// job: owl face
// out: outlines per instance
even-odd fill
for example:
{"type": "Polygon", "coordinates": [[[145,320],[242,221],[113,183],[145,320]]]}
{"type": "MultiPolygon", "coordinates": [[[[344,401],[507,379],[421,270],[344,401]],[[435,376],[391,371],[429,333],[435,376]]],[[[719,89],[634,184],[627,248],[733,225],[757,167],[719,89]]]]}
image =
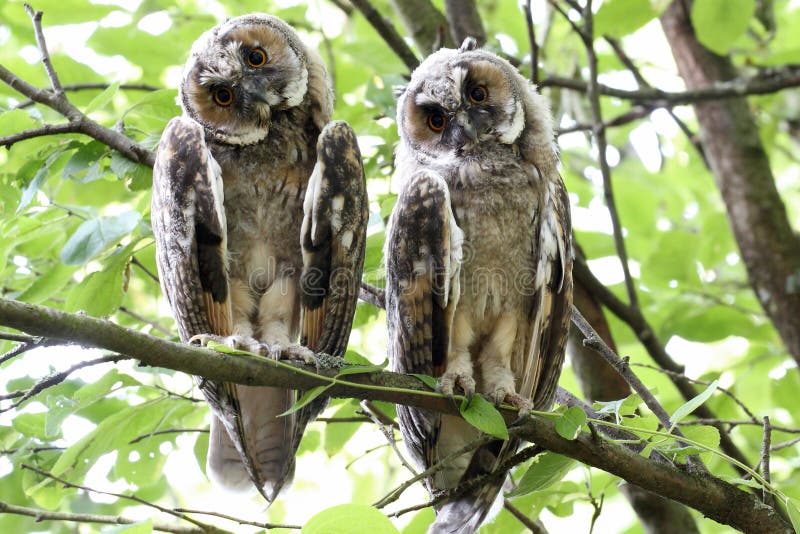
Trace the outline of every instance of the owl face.
{"type": "Polygon", "coordinates": [[[474,49],[473,45],[466,43],[459,50],[443,49],[429,56],[413,73],[410,82],[398,101],[398,123],[401,137],[415,153],[422,153],[432,157],[447,155],[468,156],[482,150],[485,143],[513,144],[521,134],[525,121],[521,91],[525,90],[527,84],[510,64],[489,52],[474,49]]]}
{"type": "Polygon", "coordinates": [[[190,117],[199,122],[218,139],[233,144],[250,144],[261,140],[268,134],[272,117],[275,113],[301,104],[308,93],[309,73],[305,49],[294,30],[278,18],[263,14],[254,14],[231,19],[205,33],[194,43],[184,71],[180,94],[183,109],[190,117]]]}

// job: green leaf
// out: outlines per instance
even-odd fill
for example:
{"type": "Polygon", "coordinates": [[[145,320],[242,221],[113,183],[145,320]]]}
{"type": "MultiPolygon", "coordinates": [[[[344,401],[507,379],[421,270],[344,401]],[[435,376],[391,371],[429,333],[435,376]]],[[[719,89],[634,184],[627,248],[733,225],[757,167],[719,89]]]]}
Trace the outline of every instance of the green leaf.
{"type": "Polygon", "coordinates": [[[791,498],[787,497],[784,503],[787,510],[787,514],[789,517],[795,532],[800,532],[800,500],[795,498],[791,498]]]}
{"type": "Polygon", "coordinates": [[[313,516],[302,528],[301,534],[400,534],[385,515],[375,508],[371,506],[360,504],[343,504],[326,509],[313,516]]]}
{"type": "Polygon", "coordinates": [[[144,190],[150,188],[152,184],[152,169],[137,162],[132,161],[115,151],[111,156],[110,167],[112,172],[118,177],[126,181],[128,188],[134,191],[144,190]]]}
{"type": "Polygon", "coordinates": [[[0,137],[2,137],[18,133],[25,130],[39,127],[40,123],[36,120],[28,113],[22,109],[14,109],[0,114],[0,137]]]}
{"type": "Polygon", "coordinates": [[[437,379],[428,375],[419,374],[411,373],[411,375],[417,378],[432,390],[436,391],[438,384],[437,379]]]}
{"type": "Polygon", "coordinates": [[[47,434],[45,422],[46,420],[46,413],[23,413],[15,417],[12,421],[12,427],[19,432],[24,435],[37,438],[44,440],[58,437],[59,433],[51,435],[47,434]]]}
{"type": "Polygon", "coordinates": [[[708,400],[716,390],[718,386],[718,380],[715,380],[702,392],[688,401],[676,410],[670,418],[670,422],[671,426],[669,430],[671,432],[674,427],[677,424],[696,409],[708,400]]]}
{"type": "Polygon", "coordinates": [[[580,407],[574,406],[566,410],[564,414],[556,420],[555,427],[558,434],[565,439],[572,440],[576,439],[580,432],[582,426],[586,421],[587,417],[584,411],[580,407]]]}
{"type": "Polygon", "coordinates": [[[300,398],[286,411],[278,415],[278,417],[289,415],[299,410],[314,400],[332,386],[332,384],[328,385],[318,386],[304,392],[300,398]]]}
{"type": "Polygon", "coordinates": [[[755,11],[756,4],[754,0],[695,0],[692,5],[691,12],[691,19],[697,38],[705,47],[718,54],[722,55],[727,54],[731,47],[746,31],[755,11]]]}
{"type": "Polygon", "coordinates": [[[34,279],[33,283],[21,294],[17,298],[17,300],[34,304],[38,304],[54,296],[69,282],[77,267],[58,263],[47,270],[40,276],[34,279]]]}
{"type": "Polygon", "coordinates": [[[515,489],[506,495],[508,497],[516,497],[526,495],[536,491],[542,490],[563,479],[576,463],[574,459],[550,452],[546,452],[537,455],[515,489]]]}
{"type": "Polygon", "coordinates": [[[118,215],[107,217],[99,217],[88,220],[81,224],[64,245],[61,251],[60,256],[63,263],[69,265],[80,265],[84,264],[111,245],[136,228],[142,216],[136,211],[128,211],[118,215]]]}
{"type": "Polygon", "coordinates": [[[110,102],[118,90],[120,85],[119,80],[112,83],[92,100],[85,109],[84,112],[86,115],[103,108],[110,102]]]}
{"type": "Polygon", "coordinates": [[[658,12],[652,6],[650,0],[605,0],[594,17],[594,32],[596,37],[607,35],[611,37],[620,38],[635,31],[657,16],[658,12]]]}
{"type": "Polygon", "coordinates": [[[469,423],[478,429],[485,433],[503,440],[508,439],[508,431],[504,420],[502,416],[495,406],[479,395],[474,395],[468,403],[466,397],[462,402],[460,408],[460,412],[463,418],[469,423]]]}
{"type": "Polygon", "coordinates": [[[106,145],[97,141],[92,141],[79,148],[70,158],[66,163],[62,171],[62,177],[65,179],[72,179],[82,183],[87,183],[98,179],[102,177],[102,162],[109,150],[106,145]]]}
{"type": "Polygon", "coordinates": [[[120,305],[123,297],[124,277],[135,243],[131,243],[123,249],[117,251],[106,263],[103,270],[90,274],[70,292],[65,305],[65,309],[72,312],[83,311],[88,314],[97,317],[107,316],[114,312],[120,305]]]}

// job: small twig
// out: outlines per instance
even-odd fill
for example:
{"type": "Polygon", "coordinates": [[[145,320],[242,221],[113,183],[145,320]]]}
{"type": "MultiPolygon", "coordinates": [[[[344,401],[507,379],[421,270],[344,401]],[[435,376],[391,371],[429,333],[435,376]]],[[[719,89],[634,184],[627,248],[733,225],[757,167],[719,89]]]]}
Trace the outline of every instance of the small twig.
{"type": "Polygon", "coordinates": [[[527,528],[531,531],[532,534],[548,534],[548,532],[542,523],[537,519],[531,519],[515,506],[513,504],[509,499],[504,499],[504,508],[510,513],[527,528]]]}
{"type": "MultiPolygon", "coordinates": [[[[65,521],[81,523],[92,523],[122,525],[138,523],[141,519],[133,519],[120,516],[61,512],[20,506],[0,501],[0,513],[19,515],[34,518],[37,522],[46,521],[65,521]]],[[[174,526],[157,523],[152,523],[152,530],[177,534],[208,534],[212,532],[222,533],[227,531],[211,526],[207,528],[174,526]]]]}
{"type": "Polygon", "coordinates": [[[361,408],[378,427],[384,436],[403,466],[408,469],[412,476],[416,476],[417,472],[405,458],[397,446],[397,441],[394,434],[396,423],[379,409],[375,404],[369,401],[362,401],[360,404],[361,408]]]}
{"type": "MultiPolygon", "coordinates": [[[[761,464],[762,476],[768,484],[770,481],[770,461],[771,439],[771,428],[770,421],[768,416],[763,416],[763,433],[761,457],[761,464]]],[[[771,504],[772,498],[772,494],[768,491],[767,487],[763,487],[762,500],[765,504],[771,504]]]]}
{"type": "Polygon", "coordinates": [[[46,136],[80,132],[80,124],[68,122],[63,124],[46,124],[41,127],[25,130],[8,136],[0,137],[0,146],[10,147],[14,144],[21,141],[34,138],[46,136]]]}
{"type": "Polygon", "coordinates": [[[522,7],[525,14],[526,26],[531,57],[530,78],[535,85],[538,85],[539,77],[538,61],[539,49],[536,41],[535,30],[532,17],[531,0],[525,0],[525,1],[522,7]]]}
{"type": "MultiPolygon", "coordinates": [[[[687,401],[695,397],[698,393],[694,386],[683,374],[684,368],[680,365],[670,356],[639,308],[629,306],[621,301],[616,295],[603,285],[591,271],[583,258],[577,257],[572,268],[577,283],[581,284],[606,307],[619,318],[627,324],[653,360],[661,367],[677,374],[667,374],[683,397],[687,401]]],[[[721,447],[724,452],[744,465],[750,465],[749,461],[727,433],[723,431],[722,425],[713,425],[720,430],[721,447]]],[[[714,415],[707,405],[701,405],[695,411],[695,415],[702,418],[713,419],[714,415]]]]}
{"type": "MultiPolygon", "coordinates": [[[[352,460],[345,465],[346,470],[350,468],[353,464],[360,460],[364,458],[371,453],[390,446],[388,443],[382,443],[378,445],[370,448],[366,450],[357,457],[352,460]]],[[[394,440],[396,444],[400,440],[394,440]]]]}
{"type": "Polygon", "coordinates": [[[607,141],[605,128],[603,123],[598,84],[598,60],[594,48],[594,35],[592,5],[592,0],[587,0],[582,12],[583,18],[583,31],[581,35],[586,51],[589,74],[587,90],[587,97],[589,101],[594,124],[593,132],[598,152],[598,161],[603,181],[604,196],[611,220],[616,251],[620,260],[629,301],[631,307],[638,307],[638,298],[628,262],[628,256],[624,240],[622,226],[615,201],[611,179],[611,173],[607,158],[607,141]]]}
{"type": "Polygon", "coordinates": [[[161,506],[138,497],[132,494],[130,495],[99,490],[73,483],[33,466],[26,464],[21,464],[21,468],[32,471],[42,476],[53,480],[61,484],[65,487],[79,489],[84,491],[133,501],[155,509],[161,512],[191,523],[205,530],[214,528],[212,526],[186,516],[178,512],[161,506]]]}
{"type": "MultiPolygon", "coordinates": [[[[707,386],[709,386],[712,382],[698,379],[693,379],[685,375],[685,374],[660,368],[660,367],[639,363],[634,363],[630,365],[650,369],[665,374],[671,377],[678,377],[686,380],[692,383],[707,386]]],[[[762,424],[745,404],[735,395],[729,390],[729,389],[718,386],[716,390],[726,395],[734,401],[750,419],[750,423],[761,426],[762,424]]]]}
{"type": "Polygon", "coordinates": [[[134,256],[131,256],[131,263],[139,268],[150,278],[155,281],[156,284],[159,284],[159,279],[157,275],[153,273],[134,256]]]}
{"type": "MultiPolygon", "coordinates": [[[[669,415],[649,390],[632,370],[626,359],[622,359],[610,349],[577,309],[573,305],[572,310],[572,321],[578,328],[584,336],[584,345],[593,349],[605,359],[626,381],[631,387],[642,399],[645,404],[653,413],[667,432],[674,434],[677,438],[684,437],[680,429],[670,424],[669,415]]],[[[701,460],[695,455],[691,455],[688,460],[697,468],[705,470],[701,460]]],[[[678,439],[678,443],[682,447],[688,446],[678,439]]]]}
{"type": "MultiPolygon", "coordinates": [[[[685,426],[722,424],[731,426],[732,427],[746,425],[752,425],[763,426],[763,422],[747,420],[731,420],[709,419],[696,419],[692,420],[682,421],[678,424],[685,426]]],[[[796,428],[776,426],[771,425],[772,432],[780,432],[792,434],[800,434],[800,428],[796,428]]]]}
{"type": "Polygon", "coordinates": [[[300,530],[303,526],[286,524],[262,523],[243,519],[217,512],[184,508],[175,508],[174,512],[206,515],[221,518],[229,521],[238,523],[242,525],[250,525],[265,529],[287,529],[300,530]]]}
{"type": "Polygon", "coordinates": [[[38,47],[42,56],[41,59],[51,83],[54,92],[56,96],[63,95],[63,89],[51,61],[50,54],[47,47],[41,23],[43,11],[34,11],[30,5],[26,3],[24,6],[25,10],[31,19],[34,27],[34,31],[38,47]]]}
{"type": "Polygon", "coordinates": [[[209,429],[165,429],[163,430],[156,431],[141,435],[129,441],[129,445],[135,444],[151,437],[158,435],[177,433],[209,433],[209,429]]]}
{"type": "Polygon", "coordinates": [[[0,365],[18,356],[37,348],[50,346],[58,344],[66,344],[62,341],[53,341],[46,338],[36,337],[14,334],[4,333],[0,333],[0,339],[4,339],[21,343],[0,356],[0,365]]]}
{"type": "MultiPolygon", "coordinates": [[[[86,83],[62,85],[62,90],[65,92],[77,92],[87,90],[104,90],[111,86],[111,84],[100,82],[96,83],[86,83]]],[[[145,91],[151,92],[160,90],[161,88],[147,84],[135,83],[123,83],[119,85],[119,89],[145,91]]],[[[32,100],[28,99],[12,107],[11,109],[23,109],[34,105],[36,102],[32,100]]]]}
{"type": "Polygon", "coordinates": [[[377,508],[382,508],[398,499],[404,491],[416,483],[430,476],[442,468],[444,464],[487,443],[496,438],[486,435],[480,435],[461,448],[450,454],[442,458],[430,467],[407,480],[378,501],[373,506],[377,508]]]}
{"type": "Polygon", "coordinates": [[[124,306],[121,306],[117,309],[121,312],[131,317],[136,320],[144,323],[150,325],[154,329],[162,333],[168,337],[172,337],[175,335],[171,331],[159,323],[153,320],[147,318],[135,312],[124,306]]]}
{"type": "MultiPolygon", "coordinates": [[[[506,477],[510,469],[545,451],[542,447],[535,445],[531,445],[518,452],[496,468],[493,472],[484,474],[470,479],[451,489],[439,492],[436,496],[423,506],[419,505],[397,511],[391,514],[392,517],[397,517],[413,510],[430,506],[435,506],[439,504],[456,498],[478,487],[488,484],[492,481],[506,477]]],[[[515,429],[509,429],[509,434],[513,435],[515,429]]]]}
{"type": "Polygon", "coordinates": [[[794,445],[800,442],[800,437],[791,439],[785,442],[780,443],[770,447],[770,450],[774,452],[794,445]]]}
{"type": "Polygon", "coordinates": [[[388,45],[403,62],[411,72],[419,65],[419,60],[403,39],[394,26],[377,11],[368,0],[351,0],[351,2],[361,13],[388,45]]]}
{"type": "Polygon", "coordinates": [[[52,374],[44,378],[39,381],[22,395],[20,396],[18,400],[8,407],[0,409],[0,413],[6,412],[17,408],[22,404],[45,389],[52,387],[61,383],[72,373],[80,369],[91,366],[111,362],[116,362],[128,357],[119,355],[111,355],[78,363],[63,371],[52,374]]]}

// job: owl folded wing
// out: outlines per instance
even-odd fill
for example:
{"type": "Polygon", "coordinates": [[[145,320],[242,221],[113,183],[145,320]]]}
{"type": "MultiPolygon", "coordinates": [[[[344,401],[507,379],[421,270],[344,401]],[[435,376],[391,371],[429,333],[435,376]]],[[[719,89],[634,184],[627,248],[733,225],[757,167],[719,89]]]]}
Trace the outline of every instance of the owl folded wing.
{"type": "MultiPolygon", "coordinates": [[[[232,314],[226,266],[227,241],[221,170],[207,148],[202,127],[191,119],[179,117],[171,120],[163,132],[154,164],[151,215],[160,283],[172,309],[182,340],[187,343],[194,335],[209,334],[228,337],[232,332],[232,314]]],[[[264,488],[268,487],[246,437],[235,384],[216,382],[199,378],[198,383],[216,418],[223,424],[241,458],[249,477],[269,502],[275,494],[268,494],[264,488]]]]}
{"type": "MultiPolygon", "coordinates": [[[[445,371],[453,318],[459,295],[459,276],[463,235],[453,217],[447,184],[437,173],[422,171],[415,174],[408,180],[400,194],[390,222],[386,245],[387,281],[386,306],[389,331],[389,356],[397,372],[441,376],[445,371]]],[[[406,445],[420,463],[431,465],[436,462],[435,453],[439,422],[438,416],[424,411],[398,406],[398,416],[407,423],[402,425],[406,445]]]]}
{"type": "Polygon", "coordinates": [[[365,177],[355,133],[345,121],[333,121],[322,130],[317,143],[317,162],[307,188],[304,203],[304,217],[300,236],[304,265],[301,280],[301,343],[316,352],[340,356],[346,349],[359,292],[364,261],[368,215],[368,203],[365,177]]]}

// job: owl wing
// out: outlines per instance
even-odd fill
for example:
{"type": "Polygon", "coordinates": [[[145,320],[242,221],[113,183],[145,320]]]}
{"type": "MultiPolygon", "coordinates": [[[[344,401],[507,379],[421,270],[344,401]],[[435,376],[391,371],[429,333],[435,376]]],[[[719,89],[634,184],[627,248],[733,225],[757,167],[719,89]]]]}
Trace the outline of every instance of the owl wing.
{"type": "Polygon", "coordinates": [[[566,341],[569,326],[573,284],[572,275],[573,252],[571,235],[572,231],[568,196],[562,180],[556,170],[552,169],[544,181],[545,186],[540,205],[540,217],[534,244],[537,255],[533,259],[535,266],[534,293],[534,304],[531,310],[527,342],[523,356],[527,362],[525,374],[521,378],[520,394],[533,400],[535,409],[549,410],[552,405],[564,358],[566,341]]]}
{"type": "MultiPolygon", "coordinates": [[[[202,127],[190,118],[178,117],[169,122],[161,137],[154,167],[151,221],[156,244],[156,254],[160,283],[170,305],[182,340],[186,343],[193,335],[206,334],[229,336],[232,332],[232,314],[228,279],[226,268],[227,241],[221,171],[206,145],[202,127]]],[[[225,441],[230,436],[249,477],[269,502],[275,497],[266,493],[265,478],[246,439],[237,390],[234,384],[217,382],[199,378],[198,383],[213,412],[212,434],[222,423],[228,434],[218,436],[225,441]]]]}
{"type": "Polygon", "coordinates": [[[304,216],[300,237],[304,264],[301,280],[301,343],[318,353],[340,356],[346,349],[359,292],[365,252],[368,205],[365,177],[355,133],[346,122],[336,121],[328,124],[320,134],[317,144],[317,162],[308,184],[304,201],[304,216]]]}
{"type": "MultiPolygon", "coordinates": [[[[459,276],[463,235],[453,216],[447,184],[437,173],[421,171],[412,176],[401,191],[391,217],[386,244],[386,308],[389,339],[389,357],[396,372],[441,376],[445,370],[454,315],[459,293],[459,276]]],[[[397,409],[406,446],[419,464],[429,466],[436,462],[435,457],[441,418],[435,413],[398,405],[397,409]]]]}
{"type": "Polygon", "coordinates": [[[171,120],[162,134],[154,165],[151,219],[156,246],[158,268],[162,288],[171,306],[182,340],[186,341],[194,335],[202,333],[229,335],[231,330],[231,308],[226,267],[226,231],[220,168],[206,147],[202,127],[190,119],[179,117],[171,120]]]}

